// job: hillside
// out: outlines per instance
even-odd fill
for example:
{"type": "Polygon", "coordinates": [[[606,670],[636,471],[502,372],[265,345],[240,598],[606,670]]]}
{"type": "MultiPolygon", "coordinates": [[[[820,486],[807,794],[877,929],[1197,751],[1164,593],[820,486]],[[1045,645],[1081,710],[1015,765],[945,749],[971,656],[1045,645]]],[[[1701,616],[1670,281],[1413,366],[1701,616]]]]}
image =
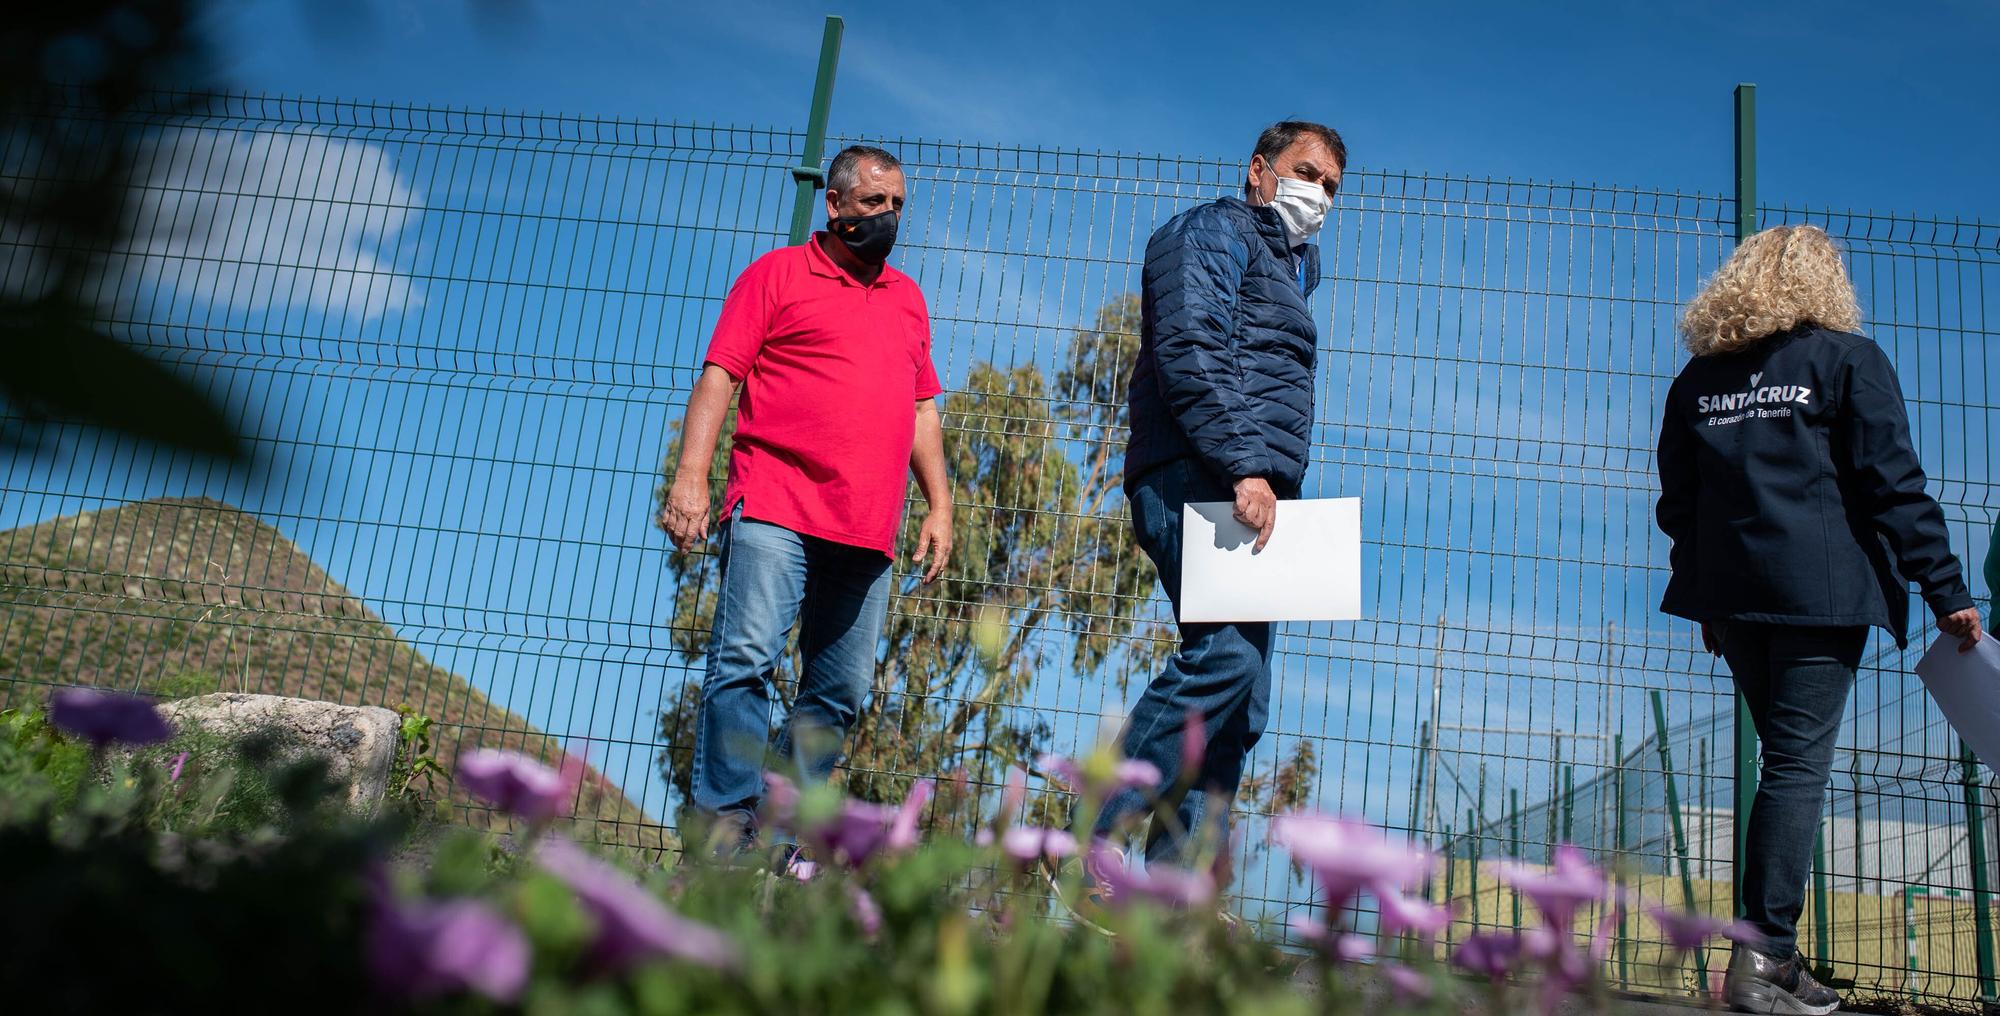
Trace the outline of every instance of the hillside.
{"type": "MultiPolygon", "coordinates": [[[[405,706],[438,721],[437,756],[449,769],[458,752],[483,746],[516,749],[559,765],[564,756],[554,739],[489,700],[460,676],[433,665],[278,531],[238,509],[209,499],[162,499],[53,519],[0,534],[0,706],[45,698],[49,686],[80,683],[139,690],[171,697],[222,691],[280,694],[358,705],[405,706]]],[[[575,812],[601,841],[672,850],[675,839],[592,769],[575,812]]],[[[471,825],[497,825],[498,818],[453,790],[454,812],[471,825]]]]}

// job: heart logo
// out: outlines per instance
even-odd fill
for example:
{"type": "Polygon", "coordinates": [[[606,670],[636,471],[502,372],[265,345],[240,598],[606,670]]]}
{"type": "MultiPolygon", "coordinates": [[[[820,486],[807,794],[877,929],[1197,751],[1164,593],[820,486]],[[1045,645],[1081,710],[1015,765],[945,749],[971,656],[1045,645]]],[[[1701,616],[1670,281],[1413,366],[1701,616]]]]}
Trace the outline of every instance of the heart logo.
{"type": "Polygon", "coordinates": [[[1758,385],[1763,375],[1762,371],[1751,375],[1749,380],[1750,386],[1754,387],[1758,385]]]}

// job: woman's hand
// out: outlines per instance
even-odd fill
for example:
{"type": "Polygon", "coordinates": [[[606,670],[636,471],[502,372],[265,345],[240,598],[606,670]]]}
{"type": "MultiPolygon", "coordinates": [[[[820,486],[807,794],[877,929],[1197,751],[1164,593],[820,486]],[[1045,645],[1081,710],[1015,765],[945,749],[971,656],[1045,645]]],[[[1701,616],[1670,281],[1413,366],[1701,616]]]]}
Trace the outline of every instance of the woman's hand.
{"type": "Polygon", "coordinates": [[[1970,652],[1983,636],[1981,618],[1977,608],[1966,608],[1938,619],[1937,626],[1942,633],[1962,639],[1959,651],[1963,653],[1970,652]]]}

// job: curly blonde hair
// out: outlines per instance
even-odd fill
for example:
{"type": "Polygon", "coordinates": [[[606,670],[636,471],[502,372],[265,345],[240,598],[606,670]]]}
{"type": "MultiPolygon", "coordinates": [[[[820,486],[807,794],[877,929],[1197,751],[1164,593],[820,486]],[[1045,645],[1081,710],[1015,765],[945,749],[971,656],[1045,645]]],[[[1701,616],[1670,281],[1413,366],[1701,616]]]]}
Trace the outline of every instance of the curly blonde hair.
{"type": "Polygon", "coordinates": [[[1808,323],[1832,330],[1854,332],[1861,326],[1857,297],[1834,241],[1818,226],[1777,226],[1749,236],[1689,303],[1681,317],[1678,328],[1689,350],[1698,357],[1742,350],[1771,335],[1808,323]]]}

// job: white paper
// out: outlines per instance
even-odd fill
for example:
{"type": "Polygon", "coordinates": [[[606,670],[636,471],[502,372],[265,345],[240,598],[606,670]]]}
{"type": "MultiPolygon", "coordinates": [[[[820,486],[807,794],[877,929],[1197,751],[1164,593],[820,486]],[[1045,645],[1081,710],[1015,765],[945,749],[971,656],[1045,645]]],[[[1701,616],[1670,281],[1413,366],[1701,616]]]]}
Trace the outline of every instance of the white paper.
{"type": "Polygon", "coordinates": [[[1977,756],[1991,768],[2000,769],[2000,641],[1988,632],[1970,653],[1960,653],[1961,638],[1942,634],[1917,664],[1915,669],[1948,722],[1977,756]]]}
{"type": "Polygon", "coordinates": [[[1245,622],[1301,620],[1353,620],[1361,618],[1360,533],[1360,498],[1279,501],[1271,539],[1261,552],[1253,552],[1257,532],[1234,519],[1232,502],[1187,503],[1184,510],[1180,616],[1186,622],[1245,622]]]}

